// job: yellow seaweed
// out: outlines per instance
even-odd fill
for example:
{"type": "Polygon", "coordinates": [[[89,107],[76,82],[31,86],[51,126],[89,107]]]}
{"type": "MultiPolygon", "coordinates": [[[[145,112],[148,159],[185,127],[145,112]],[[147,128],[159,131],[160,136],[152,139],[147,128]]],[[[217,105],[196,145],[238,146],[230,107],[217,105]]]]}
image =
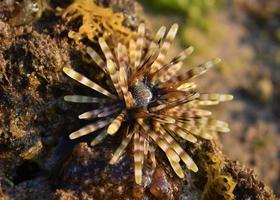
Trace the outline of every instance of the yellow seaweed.
{"type": "Polygon", "coordinates": [[[105,39],[111,39],[112,42],[119,43],[117,42],[127,43],[135,33],[123,25],[124,17],[123,13],[114,13],[111,8],[104,8],[97,5],[91,0],[75,0],[72,4],[65,9],[62,14],[62,18],[69,20],[67,21],[72,21],[78,18],[78,17],[82,17],[82,24],[80,27],[78,32],[73,31],[69,31],[68,36],[73,39],[74,39],[76,43],[79,43],[82,39],[87,38],[91,41],[96,42],[99,37],[103,37],[105,39]]]}
{"type": "Polygon", "coordinates": [[[207,176],[207,181],[205,185],[201,195],[200,200],[207,200],[221,198],[225,200],[233,200],[234,196],[233,192],[235,188],[236,184],[231,176],[226,175],[223,173],[224,161],[223,156],[212,153],[206,153],[203,157],[205,156],[206,158],[202,164],[207,176]]]}

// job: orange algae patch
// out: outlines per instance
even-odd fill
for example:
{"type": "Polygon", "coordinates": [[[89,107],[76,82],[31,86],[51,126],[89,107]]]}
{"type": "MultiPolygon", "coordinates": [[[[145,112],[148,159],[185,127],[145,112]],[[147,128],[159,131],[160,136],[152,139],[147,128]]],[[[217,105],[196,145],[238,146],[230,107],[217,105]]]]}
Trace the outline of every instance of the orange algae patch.
{"type": "Polygon", "coordinates": [[[82,16],[82,24],[80,27],[78,32],[73,31],[69,31],[68,36],[73,39],[74,39],[76,43],[79,43],[83,38],[87,38],[95,43],[99,37],[103,37],[105,39],[111,39],[112,43],[117,42],[127,43],[133,37],[135,33],[123,25],[124,17],[123,13],[114,13],[111,8],[104,8],[97,5],[91,0],[75,0],[72,4],[65,9],[62,14],[62,18],[69,20],[67,21],[72,21],[82,16]]]}

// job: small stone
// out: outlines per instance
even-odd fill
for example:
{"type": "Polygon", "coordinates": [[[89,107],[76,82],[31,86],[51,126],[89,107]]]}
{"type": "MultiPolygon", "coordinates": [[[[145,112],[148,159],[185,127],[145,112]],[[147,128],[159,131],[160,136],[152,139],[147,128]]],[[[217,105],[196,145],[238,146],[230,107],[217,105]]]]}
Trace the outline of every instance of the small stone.
{"type": "Polygon", "coordinates": [[[153,180],[151,184],[150,191],[153,195],[155,197],[158,199],[171,200],[176,199],[176,197],[174,195],[178,189],[177,187],[173,185],[174,181],[173,181],[166,175],[165,171],[161,168],[157,168],[155,171],[153,178],[153,180]]]}

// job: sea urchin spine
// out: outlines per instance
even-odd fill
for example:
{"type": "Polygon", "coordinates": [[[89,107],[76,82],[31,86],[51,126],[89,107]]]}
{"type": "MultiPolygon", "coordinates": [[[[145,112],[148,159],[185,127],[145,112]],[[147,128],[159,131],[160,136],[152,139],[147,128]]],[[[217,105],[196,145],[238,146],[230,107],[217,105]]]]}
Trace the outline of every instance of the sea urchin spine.
{"type": "Polygon", "coordinates": [[[123,139],[110,161],[111,165],[117,162],[131,141],[133,146],[135,181],[138,185],[142,183],[142,170],[145,158],[151,160],[154,168],[156,166],[155,151],[154,147],[156,143],[165,153],[174,171],[181,178],[185,177],[179,161],[183,160],[189,170],[196,172],[198,168],[192,159],[178,143],[178,137],[195,144],[197,137],[211,139],[214,132],[229,132],[228,125],[224,122],[212,119],[211,112],[200,108],[202,106],[216,105],[220,102],[231,100],[232,95],[208,94],[201,94],[196,89],[196,84],[188,81],[204,73],[210,68],[220,61],[220,59],[214,59],[184,72],[179,73],[185,59],[192,53],[193,48],[189,47],[170,61],[166,62],[166,55],[175,37],[178,27],[177,23],[173,25],[164,38],[166,27],[161,27],[151,42],[150,46],[146,48],[144,23],[139,25],[136,41],[130,40],[128,49],[123,44],[118,44],[112,52],[103,38],[98,39],[106,61],[91,48],[87,48],[88,53],[108,78],[106,89],[70,68],[64,68],[63,71],[70,77],[84,85],[102,94],[105,98],[75,95],[65,96],[65,101],[77,103],[92,103],[100,106],[96,109],[80,114],[79,119],[94,119],[94,122],[70,134],[70,139],[75,139],[99,130],[104,129],[92,140],[91,145],[95,145],[102,141],[107,135],[122,134],[123,139]]]}

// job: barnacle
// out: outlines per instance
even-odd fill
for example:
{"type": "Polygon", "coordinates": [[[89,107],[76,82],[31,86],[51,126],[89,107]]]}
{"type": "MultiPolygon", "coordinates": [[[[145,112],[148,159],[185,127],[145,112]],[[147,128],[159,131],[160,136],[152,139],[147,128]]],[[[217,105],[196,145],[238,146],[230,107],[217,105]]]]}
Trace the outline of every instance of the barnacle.
{"type": "Polygon", "coordinates": [[[123,25],[124,17],[123,13],[114,13],[111,8],[104,8],[97,5],[91,0],[75,0],[71,5],[64,10],[62,14],[62,18],[67,18],[70,22],[78,18],[78,17],[82,17],[82,24],[80,27],[78,32],[73,31],[69,31],[68,36],[73,39],[77,43],[84,38],[87,38],[92,41],[97,41],[97,37],[102,37],[106,39],[110,37],[114,36],[114,38],[118,38],[118,41],[126,42],[135,34],[131,30],[124,26],[123,25]]]}
{"type": "Polygon", "coordinates": [[[166,54],[172,43],[178,29],[178,25],[174,23],[166,35],[166,27],[161,27],[147,48],[145,40],[145,24],[139,24],[136,41],[130,39],[128,49],[119,42],[112,52],[103,37],[98,40],[105,57],[106,61],[91,48],[87,48],[87,52],[108,78],[106,89],[70,68],[63,69],[66,74],[78,82],[102,94],[104,97],[96,97],[75,95],[65,96],[65,101],[77,103],[91,103],[99,105],[98,108],[84,113],[79,116],[80,119],[94,119],[94,122],[70,134],[70,139],[75,139],[99,130],[103,130],[92,140],[91,145],[96,145],[109,135],[122,134],[123,140],[112,157],[110,164],[117,163],[127,146],[132,142],[133,146],[135,180],[138,185],[142,183],[142,170],[145,160],[151,161],[152,166],[156,166],[155,149],[156,144],[164,151],[173,169],[179,178],[183,178],[184,174],[180,164],[181,160],[186,164],[187,168],[195,172],[198,170],[197,165],[179,144],[179,137],[191,143],[195,143],[198,137],[210,140],[215,132],[225,132],[229,131],[228,125],[224,122],[212,119],[210,111],[204,110],[201,106],[215,105],[221,102],[231,100],[232,95],[209,94],[199,93],[196,89],[196,84],[189,81],[205,72],[219,62],[219,59],[214,59],[181,73],[179,71],[183,65],[183,61],[193,52],[193,47],[187,48],[170,61],[165,61],[166,54]]]}

